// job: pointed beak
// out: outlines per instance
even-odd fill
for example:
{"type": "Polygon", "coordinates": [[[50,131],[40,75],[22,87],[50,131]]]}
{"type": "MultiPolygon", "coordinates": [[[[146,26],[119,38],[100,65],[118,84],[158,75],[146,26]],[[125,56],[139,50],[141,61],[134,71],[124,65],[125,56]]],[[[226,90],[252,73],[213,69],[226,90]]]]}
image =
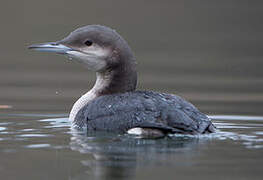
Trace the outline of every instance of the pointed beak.
{"type": "Polygon", "coordinates": [[[62,44],[61,44],[54,42],[49,42],[51,43],[46,43],[36,44],[29,46],[28,49],[31,49],[39,51],[48,52],[52,52],[60,54],[67,54],[68,51],[74,51],[73,49],[62,44]]]}

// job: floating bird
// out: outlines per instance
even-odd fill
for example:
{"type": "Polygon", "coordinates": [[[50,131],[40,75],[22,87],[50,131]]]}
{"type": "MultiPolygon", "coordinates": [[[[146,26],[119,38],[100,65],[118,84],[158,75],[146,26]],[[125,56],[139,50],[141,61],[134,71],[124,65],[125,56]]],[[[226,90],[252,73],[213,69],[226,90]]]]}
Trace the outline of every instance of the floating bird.
{"type": "Polygon", "coordinates": [[[136,90],[137,80],[136,61],[132,51],[126,41],[114,30],[108,27],[97,25],[90,25],[76,29],[65,38],[56,42],[37,44],[29,46],[28,48],[40,51],[53,52],[65,55],[80,62],[89,69],[96,72],[96,82],[92,89],[90,90],[75,102],[70,113],[69,119],[72,123],[72,127],[78,129],[87,129],[87,131],[104,131],[134,134],[143,136],[158,137],[162,137],[168,134],[202,134],[215,132],[215,128],[210,119],[189,102],[178,96],[171,94],[161,93],[150,91],[140,91],[136,90]]]}

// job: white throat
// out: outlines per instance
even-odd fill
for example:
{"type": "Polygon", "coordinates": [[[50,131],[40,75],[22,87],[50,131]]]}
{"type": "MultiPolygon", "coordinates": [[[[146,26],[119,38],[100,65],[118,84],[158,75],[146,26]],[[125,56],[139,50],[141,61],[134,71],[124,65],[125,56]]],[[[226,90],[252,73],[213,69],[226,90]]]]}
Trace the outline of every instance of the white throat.
{"type": "Polygon", "coordinates": [[[97,97],[99,96],[99,92],[109,85],[110,81],[111,80],[109,76],[105,75],[102,74],[97,72],[96,75],[97,77],[96,82],[93,88],[89,91],[80,97],[74,104],[72,108],[69,116],[69,120],[74,124],[74,122],[80,121],[77,116],[78,112],[85,106],[97,97]]]}
{"type": "Polygon", "coordinates": [[[88,69],[96,71],[100,71],[106,67],[106,64],[105,57],[107,57],[109,52],[107,49],[104,49],[96,47],[89,48],[89,52],[85,53],[78,51],[67,51],[67,55],[72,58],[84,64],[88,69]]]}

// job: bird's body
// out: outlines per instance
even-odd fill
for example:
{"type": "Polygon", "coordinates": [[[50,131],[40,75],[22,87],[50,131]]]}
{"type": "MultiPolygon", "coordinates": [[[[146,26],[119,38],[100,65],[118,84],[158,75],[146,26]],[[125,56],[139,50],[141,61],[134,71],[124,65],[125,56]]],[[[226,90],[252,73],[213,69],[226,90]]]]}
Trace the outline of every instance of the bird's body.
{"type": "Polygon", "coordinates": [[[190,103],[178,96],[174,95],[149,91],[135,91],[133,92],[128,92],[124,93],[100,96],[82,108],[78,113],[76,119],[77,120],[72,122],[78,127],[87,127],[89,131],[99,130],[124,133],[131,129],[136,127],[153,129],[157,129],[167,133],[197,134],[213,132],[212,124],[209,118],[198,110],[190,103]]]}
{"type": "Polygon", "coordinates": [[[96,71],[97,79],[94,87],[79,99],[73,106],[69,118],[72,122],[72,127],[79,129],[87,128],[88,131],[107,131],[121,133],[127,133],[151,135],[161,137],[169,133],[192,134],[201,134],[214,132],[215,128],[209,118],[201,112],[190,103],[178,96],[170,94],[159,93],[150,91],[136,91],[137,78],[136,63],[135,58],[130,48],[124,39],[115,31],[107,27],[98,25],[90,25],[78,29],[72,32],[69,36],[62,40],[54,43],[48,43],[30,46],[30,48],[42,51],[50,51],[69,56],[79,61],[84,64],[90,69],[96,71]]]}

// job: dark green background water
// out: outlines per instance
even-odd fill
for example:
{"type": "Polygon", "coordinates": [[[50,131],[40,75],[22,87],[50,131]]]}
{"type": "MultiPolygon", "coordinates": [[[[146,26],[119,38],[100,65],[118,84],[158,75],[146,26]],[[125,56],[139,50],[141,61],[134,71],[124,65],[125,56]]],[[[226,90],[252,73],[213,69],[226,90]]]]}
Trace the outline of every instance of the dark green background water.
{"type": "Polygon", "coordinates": [[[29,44],[59,40],[78,27],[90,24],[100,24],[109,26],[115,29],[127,40],[134,52],[138,61],[139,81],[138,88],[179,94],[193,103],[202,111],[210,115],[240,115],[263,116],[263,50],[263,1],[230,0],[226,1],[204,0],[146,1],[101,1],[61,1],[42,1],[22,0],[20,1],[0,1],[0,39],[0,105],[8,105],[13,107],[8,109],[0,108],[0,179],[80,179],[109,178],[166,179],[203,179],[207,178],[220,179],[262,179],[262,120],[251,119],[245,122],[237,116],[235,121],[226,118],[217,122],[220,128],[231,133],[223,135],[226,140],[220,136],[215,139],[190,142],[180,139],[177,145],[174,140],[149,141],[128,139],[129,145],[124,143],[116,144],[114,136],[103,139],[104,135],[90,136],[96,139],[92,142],[81,136],[69,133],[68,124],[59,128],[57,126],[59,119],[46,122],[37,121],[45,117],[67,115],[74,101],[93,86],[95,74],[88,71],[79,64],[70,62],[62,56],[33,52],[26,49],[29,44]],[[118,148],[108,153],[107,147],[124,147],[124,157],[118,148]],[[90,160],[99,153],[105,155],[107,160],[97,158],[90,160]],[[46,128],[50,122],[56,125],[46,128]],[[35,149],[31,144],[40,144],[35,149]],[[112,152],[115,156],[112,160],[112,152]]]}

